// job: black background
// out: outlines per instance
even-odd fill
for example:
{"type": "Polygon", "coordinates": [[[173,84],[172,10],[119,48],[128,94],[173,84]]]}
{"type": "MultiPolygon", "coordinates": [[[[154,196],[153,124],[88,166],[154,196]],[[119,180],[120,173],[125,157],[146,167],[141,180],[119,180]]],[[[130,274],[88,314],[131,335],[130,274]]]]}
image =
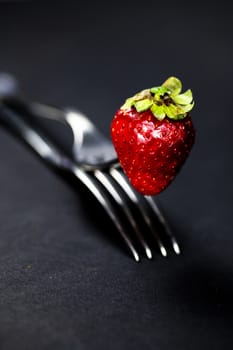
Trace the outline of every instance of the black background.
{"type": "Polygon", "coordinates": [[[157,198],[183,247],[183,255],[177,258],[173,253],[165,260],[156,253],[152,263],[144,259],[138,265],[110,238],[114,233],[110,223],[103,224],[105,217],[103,213],[94,213],[91,204],[47,168],[23,145],[10,136],[4,129],[0,130],[0,315],[0,349],[7,349],[186,349],[221,349],[232,344],[233,304],[232,252],[233,240],[232,197],[233,193],[232,130],[232,55],[232,12],[230,2],[183,2],[169,1],[59,2],[48,2],[39,4],[28,2],[0,2],[0,70],[14,74],[19,81],[23,92],[30,98],[62,106],[74,106],[86,113],[105,134],[109,136],[109,126],[114,113],[126,98],[142,88],[158,85],[170,75],[178,76],[184,82],[184,88],[192,88],[196,103],[192,115],[197,131],[197,140],[190,158],[173,184],[157,198]]]}

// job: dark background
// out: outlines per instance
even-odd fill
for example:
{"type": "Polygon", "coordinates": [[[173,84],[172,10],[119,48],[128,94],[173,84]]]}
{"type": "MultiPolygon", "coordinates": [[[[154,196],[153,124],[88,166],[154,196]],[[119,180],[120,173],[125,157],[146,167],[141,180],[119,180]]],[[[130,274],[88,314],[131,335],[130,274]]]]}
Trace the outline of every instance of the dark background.
{"type": "Polygon", "coordinates": [[[185,88],[192,88],[197,105],[192,113],[197,132],[197,140],[190,158],[173,184],[157,198],[183,247],[183,255],[177,258],[173,253],[165,260],[156,253],[153,262],[144,260],[138,265],[108,237],[113,234],[111,224],[103,225],[104,213],[100,221],[82,197],[39,161],[30,151],[1,128],[0,133],[0,223],[0,349],[7,349],[160,349],[205,349],[207,344],[212,350],[232,346],[233,303],[232,204],[233,187],[232,136],[232,73],[233,69],[232,20],[231,2],[178,2],[174,1],[54,2],[39,3],[27,2],[0,2],[0,70],[14,74],[19,81],[23,92],[30,98],[62,106],[75,106],[87,114],[105,134],[109,136],[109,126],[114,113],[126,97],[143,88],[159,84],[170,75],[180,76],[185,88]]]}

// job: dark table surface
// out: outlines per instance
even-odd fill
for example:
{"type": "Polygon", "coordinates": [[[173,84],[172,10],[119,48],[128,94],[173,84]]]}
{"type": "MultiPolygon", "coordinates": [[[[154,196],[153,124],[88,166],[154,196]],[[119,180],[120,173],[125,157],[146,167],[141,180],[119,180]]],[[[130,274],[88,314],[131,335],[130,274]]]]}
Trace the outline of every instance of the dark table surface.
{"type": "Polygon", "coordinates": [[[197,105],[192,113],[197,132],[197,140],[190,158],[173,184],[157,198],[184,249],[180,258],[171,253],[165,260],[156,252],[152,263],[144,259],[137,265],[111,237],[115,234],[110,223],[105,223],[105,214],[92,208],[93,202],[67,184],[47,167],[32,153],[1,127],[0,131],[1,182],[0,223],[0,349],[7,349],[85,349],[173,349],[220,349],[233,344],[233,295],[233,214],[232,109],[232,6],[225,1],[196,3],[158,2],[83,2],[51,2],[40,4],[29,2],[0,2],[0,70],[14,74],[19,81],[23,92],[30,98],[61,106],[75,106],[85,112],[105,134],[109,136],[109,126],[114,113],[126,97],[145,87],[156,85],[172,74],[182,78],[185,88],[192,87],[197,105]]]}

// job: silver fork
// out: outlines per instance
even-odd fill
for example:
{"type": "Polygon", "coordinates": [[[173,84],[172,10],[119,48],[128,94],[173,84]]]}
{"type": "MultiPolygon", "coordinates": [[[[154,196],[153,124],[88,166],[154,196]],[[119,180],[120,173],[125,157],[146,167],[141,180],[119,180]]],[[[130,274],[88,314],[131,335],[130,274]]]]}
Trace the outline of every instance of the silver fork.
{"type": "MultiPolygon", "coordinates": [[[[30,114],[55,120],[64,123],[70,127],[73,133],[73,142],[72,151],[75,162],[86,172],[93,175],[96,180],[101,184],[114,201],[120,207],[131,226],[136,236],[141,247],[148,259],[152,259],[152,250],[143,234],[136,215],[132,212],[128,203],[129,199],[139,210],[141,216],[149,232],[154,238],[163,257],[167,256],[167,251],[160,235],[158,228],[155,226],[151,212],[156,216],[170,240],[172,248],[176,254],[180,254],[180,249],[176,239],[172,233],[168,224],[153,198],[148,196],[143,196],[133,189],[121,168],[117,159],[116,154],[111,142],[101,134],[85,115],[76,110],[62,110],[57,108],[36,103],[28,103],[26,107],[30,114]],[[124,193],[118,190],[120,186],[124,193]]],[[[120,218],[116,213],[113,206],[108,206],[106,209],[109,215],[113,220],[127,245],[133,253],[135,260],[139,260],[139,254],[121,222],[120,218]]]]}
{"type": "Polygon", "coordinates": [[[8,102],[8,106],[3,105],[1,115],[6,123],[14,128],[21,137],[44,159],[57,168],[65,170],[74,174],[92,193],[105,209],[116,226],[128,248],[136,261],[139,261],[139,253],[132,239],[128,233],[108,195],[120,206],[133,229],[143,250],[148,258],[152,259],[152,251],[143,235],[136,216],[131,212],[127,199],[134,203],[140,211],[145,223],[155,239],[163,256],[167,256],[167,251],[158,232],[155,228],[151,215],[150,210],[152,210],[163,226],[166,233],[170,239],[175,253],[179,254],[180,250],[178,244],[160,210],[152,198],[139,195],[129,184],[117,161],[115,152],[110,141],[104,138],[87,118],[79,112],[72,110],[64,111],[60,109],[36,103],[23,103],[25,110],[30,111],[31,114],[59,121],[65,123],[70,126],[73,132],[74,139],[73,146],[73,153],[75,162],[63,154],[41,132],[25,120],[19,112],[12,111],[8,102]],[[124,190],[124,194],[120,193],[118,185],[124,190]],[[100,185],[104,186],[104,190],[100,185]]]}

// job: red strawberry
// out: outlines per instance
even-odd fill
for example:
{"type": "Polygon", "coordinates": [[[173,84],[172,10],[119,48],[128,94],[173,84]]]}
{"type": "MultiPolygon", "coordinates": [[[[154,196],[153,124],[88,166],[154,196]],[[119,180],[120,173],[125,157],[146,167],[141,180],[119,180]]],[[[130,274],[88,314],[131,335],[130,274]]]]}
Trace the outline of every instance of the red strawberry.
{"type": "Polygon", "coordinates": [[[177,174],[187,158],[193,145],[195,137],[195,131],[189,113],[194,104],[191,90],[187,90],[184,94],[180,94],[182,88],[181,83],[177,78],[171,77],[161,86],[145,90],[126,100],[125,104],[118,110],[112,122],[111,128],[112,140],[118,156],[120,163],[133,186],[140,192],[145,195],[154,195],[159,193],[167,187],[177,174]]]}

